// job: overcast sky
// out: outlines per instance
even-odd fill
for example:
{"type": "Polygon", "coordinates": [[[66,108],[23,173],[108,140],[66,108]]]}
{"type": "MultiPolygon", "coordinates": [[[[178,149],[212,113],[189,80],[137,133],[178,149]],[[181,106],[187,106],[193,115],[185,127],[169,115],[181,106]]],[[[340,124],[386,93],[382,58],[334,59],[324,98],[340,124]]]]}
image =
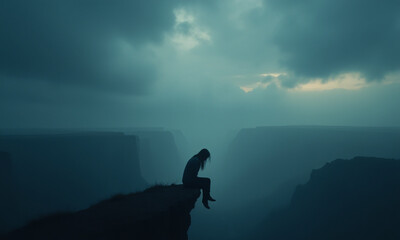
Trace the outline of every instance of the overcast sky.
{"type": "Polygon", "coordinates": [[[190,134],[203,133],[207,134],[217,129],[233,129],[266,125],[304,125],[399,126],[400,80],[400,6],[399,0],[221,0],[217,1],[193,0],[123,0],[117,1],[95,0],[39,0],[35,1],[5,0],[0,2],[0,127],[149,127],[158,126],[183,130],[190,134]]]}

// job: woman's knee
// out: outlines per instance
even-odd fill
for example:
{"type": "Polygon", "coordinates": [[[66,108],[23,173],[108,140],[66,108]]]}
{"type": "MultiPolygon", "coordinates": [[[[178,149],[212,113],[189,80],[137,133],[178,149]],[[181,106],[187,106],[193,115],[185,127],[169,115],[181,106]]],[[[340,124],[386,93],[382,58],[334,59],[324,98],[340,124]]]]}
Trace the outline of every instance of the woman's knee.
{"type": "Polygon", "coordinates": [[[205,178],[205,184],[206,182],[207,186],[210,186],[211,185],[211,181],[210,178],[205,178]]]}
{"type": "Polygon", "coordinates": [[[205,178],[201,177],[202,178],[198,178],[197,181],[199,185],[203,187],[208,188],[210,187],[211,181],[209,178],[205,178]]]}

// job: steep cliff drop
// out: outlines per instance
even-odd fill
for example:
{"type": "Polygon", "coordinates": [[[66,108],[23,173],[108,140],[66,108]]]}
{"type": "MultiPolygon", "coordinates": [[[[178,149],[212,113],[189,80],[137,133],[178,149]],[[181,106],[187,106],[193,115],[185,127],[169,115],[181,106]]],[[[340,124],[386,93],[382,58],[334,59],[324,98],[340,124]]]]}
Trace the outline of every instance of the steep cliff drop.
{"type": "Polygon", "coordinates": [[[400,160],[363,157],[357,157],[351,160],[336,160],[313,172],[308,183],[298,187],[293,196],[290,206],[271,215],[263,225],[264,230],[256,239],[290,239],[305,240],[330,239],[334,240],[339,239],[343,240],[352,239],[400,239],[400,191],[400,160]]]}
{"type": "Polygon", "coordinates": [[[73,213],[62,213],[43,218],[35,221],[22,228],[7,234],[3,238],[8,240],[15,239],[63,239],[67,240],[74,239],[158,239],[182,240],[187,239],[187,231],[191,223],[190,211],[194,208],[196,200],[200,195],[199,189],[191,189],[185,188],[181,185],[172,185],[170,186],[156,186],[148,189],[142,192],[126,195],[117,195],[110,199],[101,202],[85,210],[73,213]]]}

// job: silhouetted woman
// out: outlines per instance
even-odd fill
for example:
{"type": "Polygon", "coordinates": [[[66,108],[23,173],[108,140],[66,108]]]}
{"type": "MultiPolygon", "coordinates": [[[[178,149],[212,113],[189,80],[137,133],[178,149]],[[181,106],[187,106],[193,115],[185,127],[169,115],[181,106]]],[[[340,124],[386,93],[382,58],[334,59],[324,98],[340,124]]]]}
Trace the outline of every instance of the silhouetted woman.
{"type": "Polygon", "coordinates": [[[210,158],[210,153],[207,149],[203,149],[191,158],[186,165],[183,176],[182,181],[184,186],[189,187],[201,188],[203,193],[203,198],[202,202],[205,207],[209,209],[208,201],[216,201],[210,195],[210,188],[211,182],[209,178],[203,178],[197,176],[200,168],[204,169],[205,162],[210,158]]]}

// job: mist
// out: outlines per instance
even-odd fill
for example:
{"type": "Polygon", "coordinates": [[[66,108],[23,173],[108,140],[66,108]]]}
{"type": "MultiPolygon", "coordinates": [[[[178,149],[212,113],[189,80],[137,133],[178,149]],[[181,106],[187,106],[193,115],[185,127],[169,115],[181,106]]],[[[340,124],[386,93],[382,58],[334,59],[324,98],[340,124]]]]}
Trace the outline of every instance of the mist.
{"type": "Polygon", "coordinates": [[[8,212],[1,220],[1,234],[21,227],[33,220],[57,212],[78,211],[118,194],[137,192],[158,184],[182,184],[182,174],[188,160],[205,147],[211,152],[211,158],[199,175],[211,178],[211,193],[217,200],[207,211],[199,200],[191,213],[191,223],[188,233],[189,239],[244,239],[260,229],[271,214],[290,205],[299,185],[307,184],[313,171],[337,159],[351,159],[357,156],[400,159],[400,114],[397,109],[400,102],[400,51],[398,44],[400,37],[399,3],[395,1],[323,1],[319,3],[312,1],[239,0],[197,1],[124,0],[113,3],[106,1],[50,1],[32,2],[18,0],[1,2],[0,11],[0,126],[1,186],[8,198],[1,202],[1,209],[8,212]]]}

